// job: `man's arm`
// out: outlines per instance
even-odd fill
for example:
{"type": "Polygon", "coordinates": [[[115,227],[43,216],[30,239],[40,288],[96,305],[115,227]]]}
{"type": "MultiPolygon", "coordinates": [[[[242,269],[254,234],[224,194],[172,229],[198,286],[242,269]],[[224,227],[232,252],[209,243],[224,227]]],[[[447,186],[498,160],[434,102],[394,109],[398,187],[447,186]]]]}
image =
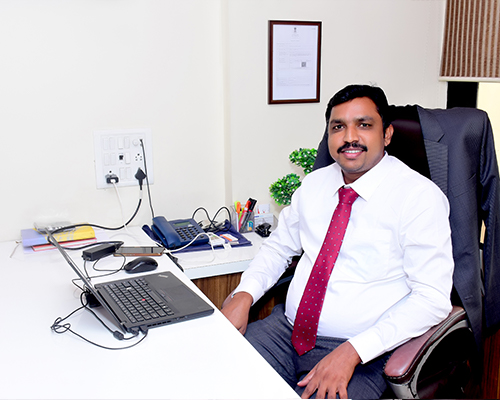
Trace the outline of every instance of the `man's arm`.
{"type": "Polygon", "coordinates": [[[348,339],[365,363],[415,337],[420,335],[446,318],[452,308],[450,298],[453,281],[453,261],[450,228],[448,219],[449,211],[448,202],[443,193],[434,185],[418,189],[420,196],[409,196],[404,206],[399,231],[399,240],[403,253],[402,266],[406,276],[406,284],[410,292],[405,298],[390,307],[377,321],[373,326],[348,339]]]}
{"type": "MultiPolygon", "coordinates": [[[[249,310],[252,304],[260,299],[264,293],[276,283],[288,266],[293,256],[301,253],[301,249],[298,226],[298,216],[293,207],[291,206],[282,211],[277,229],[265,241],[262,245],[258,253],[250,264],[247,270],[243,273],[238,287],[234,290],[234,294],[231,300],[223,307],[222,312],[233,324],[241,333],[245,333],[248,320],[249,310]]],[[[295,193],[294,196],[300,191],[300,187],[295,193]]]]}
{"type": "Polygon", "coordinates": [[[253,302],[253,297],[249,293],[245,292],[237,292],[234,296],[221,310],[228,320],[237,328],[240,333],[244,334],[246,330],[248,324],[249,312],[251,306],[253,302]]]}

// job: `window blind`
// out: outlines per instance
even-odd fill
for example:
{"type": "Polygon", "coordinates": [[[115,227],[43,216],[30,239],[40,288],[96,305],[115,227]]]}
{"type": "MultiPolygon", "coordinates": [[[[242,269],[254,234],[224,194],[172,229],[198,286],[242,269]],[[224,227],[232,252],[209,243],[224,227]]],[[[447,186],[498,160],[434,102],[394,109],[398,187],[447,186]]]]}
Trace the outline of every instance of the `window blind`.
{"type": "Polygon", "coordinates": [[[441,69],[441,79],[451,81],[455,80],[480,81],[500,81],[500,0],[447,0],[446,16],[441,69]]]}

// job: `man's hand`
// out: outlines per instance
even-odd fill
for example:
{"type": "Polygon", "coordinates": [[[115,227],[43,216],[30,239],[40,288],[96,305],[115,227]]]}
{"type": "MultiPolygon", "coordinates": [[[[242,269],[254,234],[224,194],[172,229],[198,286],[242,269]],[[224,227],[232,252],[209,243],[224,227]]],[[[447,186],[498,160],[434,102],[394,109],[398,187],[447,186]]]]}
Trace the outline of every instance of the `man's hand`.
{"type": "Polygon", "coordinates": [[[360,357],[352,345],[348,342],[343,343],[319,362],[302,381],[298,382],[298,386],[306,386],[301,398],[308,398],[317,390],[316,398],[320,399],[331,398],[335,399],[338,392],[340,399],[348,399],[347,386],[353,374],[355,368],[361,361],[360,357]]]}
{"type": "Polygon", "coordinates": [[[244,334],[247,328],[250,308],[253,302],[253,297],[249,293],[245,292],[237,292],[234,296],[221,310],[228,320],[238,329],[240,333],[244,334]]]}

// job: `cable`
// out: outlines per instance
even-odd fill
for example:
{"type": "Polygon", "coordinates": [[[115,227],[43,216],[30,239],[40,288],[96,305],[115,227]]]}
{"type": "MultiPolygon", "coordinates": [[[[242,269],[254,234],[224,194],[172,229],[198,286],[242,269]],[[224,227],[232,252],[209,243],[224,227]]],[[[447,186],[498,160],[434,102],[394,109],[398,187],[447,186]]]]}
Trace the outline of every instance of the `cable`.
{"type": "MultiPolygon", "coordinates": [[[[211,232],[206,232],[204,233],[200,233],[195,236],[189,243],[182,247],[175,249],[172,250],[165,248],[165,253],[171,257],[172,253],[177,252],[183,250],[188,247],[199,237],[203,235],[205,235],[209,237],[210,240],[211,236],[215,237],[219,239],[219,237],[213,233],[211,232]]],[[[216,256],[215,253],[215,249],[213,243],[209,240],[209,243],[211,247],[212,259],[205,262],[210,262],[214,261],[216,256]]]]}
{"type": "MultiPolygon", "coordinates": [[[[117,196],[120,208],[122,218],[123,226],[124,227],[126,232],[130,234],[128,230],[127,226],[125,222],[125,218],[123,209],[123,205],[121,199],[118,189],[118,188],[115,182],[112,182],[114,188],[117,196]]],[[[142,194],[142,191],[141,192],[142,194]]]]}
{"type": "MultiPolygon", "coordinates": [[[[64,230],[74,229],[79,227],[86,226],[107,230],[111,230],[113,231],[122,229],[127,227],[132,221],[136,216],[141,206],[142,202],[142,183],[143,177],[139,175],[139,170],[135,176],[139,181],[140,187],[140,194],[138,203],[134,212],[130,219],[121,226],[117,227],[108,227],[96,224],[88,223],[73,224],[56,229],[51,233],[54,234],[64,230]]],[[[94,246],[98,243],[91,244],[71,249],[81,249],[94,246]]],[[[121,201],[117,192],[120,203],[121,208],[121,201]]],[[[122,213],[122,218],[124,221],[123,214],[123,210],[122,213]]],[[[113,181],[113,185],[115,185],[116,190],[116,185],[113,181]]],[[[102,242],[98,244],[104,243],[108,243],[107,242],[102,242]]],[[[72,248],[64,248],[69,250],[72,248]]],[[[111,243],[115,243],[113,242],[108,242],[111,243]]]]}
{"type": "Polygon", "coordinates": [[[9,258],[12,258],[14,255],[18,247],[21,245],[22,241],[23,240],[18,240],[14,243],[16,243],[16,245],[12,251],[9,258]]]}
{"type": "MultiPolygon", "coordinates": [[[[117,248],[124,244],[124,242],[122,241],[99,241],[101,242],[96,242],[76,247],[68,247],[62,246],[59,242],[59,244],[63,249],[68,250],[80,250],[84,249],[98,245],[107,244],[113,244],[117,248]]],[[[48,235],[47,238],[47,242],[52,245],[55,246],[54,242],[52,240],[48,235]]],[[[59,231],[60,230],[56,230],[52,233],[59,231]]],[[[82,225],[87,226],[87,223],[82,225]]],[[[63,228],[67,230],[67,227],[63,228]]]]}
{"type": "Polygon", "coordinates": [[[96,266],[99,261],[103,259],[102,258],[95,261],[92,266],[92,269],[97,272],[108,272],[107,274],[89,277],[89,279],[107,276],[115,274],[123,270],[126,262],[126,257],[124,254],[118,253],[114,253],[123,258],[122,265],[117,269],[108,270],[106,269],[97,269],[96,266]]]}
{"type": "Polygon", "coordinates": [[[80,250],[84,249],[98,245],[105,244],[113,244],[118,245],[118,247],[124,244],[124,242],[122,241],[98,241],[100,242],[96,242],[80,246],[76,247],[69,247],[61,246],[63,249],[68,250],[80,250]]]}
{"type": "Polygon", "coordinates": [[[146,178],[146,182],[149,200],[150,210],[151,208],[152,219],[155,216],[152,204],[150,189],[149,181],[148,176],[146,160],[146,157],[144,145],[142,138],[140,140],[141,147],[142,149],[145,172],[146,178]]]}
{"type": "MultiPolygon", "coordinates": [[[[102,258],[95,261],[92,265],[92,269],[97,272],[106,272],[103,274],[90,276],[87,269],[87,261],[84,261],[84,265],[83,266],[87,279],[91,280],[91,279],[104,277],[108,276],[113,275],[123,270],[124,267],[126,262],[126,258],[123,254],[119,254],[123,259],[122,265],[117,269],[97,269],[96,266],[99,261],[103,259],[102,258]]],[[[79,280],[78,278],[75,280],[79,280]]]]}
{"type": "Polygon", "coordinates": [[[140,328],[143,333],[143,337],[138,341],[129,346],[119,347],[107,347],[94,342],[88,339],[71,329],[71,324],[68,322],[63,324],[63,322],[72,316],[77,312],[83,309],[85,309],[91,313],[113,336],[116,340],[130,340],[135,338],[139,335],[139,331],[138,331],[132,335],[134,336],[126,337],[119,331],[114,331],[106,325],[102,319],[92,310],[88,306],[88,302],[83,300],[86,293],[82,291],[80,295],[80,300],[82,305],[63,318],[58,317],[50,327],[52,331],[58,334],[62,334],[69,331],[71,333],[85,341],[97,347],[109,350],[121,350],[130,348],[135,346],[142,342],[148,336],[148,330],[145,326],[140,328]]]}
{"type": "MultiPolygon", "coordinates": [[[[105,230],[119,230],[123,228],[129,233],[127,227],[137,215],[142,203],[142,184],[145,177],[147,180],[147,175],[139,168],[134,177],[139,181],[140,190],[139,195],[139,200],[136,208],[130,219],[126,223],[124,216],[123,207],[115,180],[111,182],[115,189],[118,199],[121,211],[123,225],[118,227],[108,227],[96,224],[88,223],[74,224],[58,228],[50,232],[53,234],[66,230],[74,229],[79,227],[88,226],[105,230]]],[[[103,241],[75,247],[68,247],[60,246],[67,250],[80,250],[102,244],[117,244],[122,245],[123,241],[103,241]]],[[[144,148],[141,141],[141,145],[143,148],[144,161],[145,157],[144,148]]],[[[11,259],[15,250],[15,248],[11,255],[11,259]]],[[[46,232],[40,232],[39,233],[43,234],[46,232]]],[[[148,194],[149,192],[149,184],[148,186],[148,194]]],[[[150,204],[151,202],[151,196],[150,198],[150,204]]]]}
{"type": "Polygon", "coordinates": [[[64,230],[74,229],[75,228],[85,226],[89,226],[106,230],[119,230],[127,226],[135,217],[136,216],[141,204],[142,200],[142,198],[141,198],[133,215],[124,225],[117,227],[108,227],[102,226],[97,224],[87,223],[74,224],[59,228],[51,232],[54,234],[64,230]]]}
{"type": "Polygon", "coordinates": [[[227,207],[223,206],[217,211],[213,218],[210,218],[208,212],[205,208],[201,207],[198,208],[193,212],[192,217],[194,220],[195,215],[198,211],[203,210],[205,213],[210,223],[208,226],[204,228],[205,231],[214,232],[226,231],[229,230],[229,227],[220,228],[220,224],[216,226],[216,218],[219,213],[223,210],[227,212],[229,222],[231,219],[231,215],[229,210],[227,207]]]}
{"type": "MultiPolygon", "coordinates": [[[[118,269],[110,270],[101,270],[96,268],[96,265],[101,259],[96,260],[92,266],[93,270],[97,272],[107,272],[106,274],[96,275],[90,276],[87,269],[87,262],[85,259],[83,266],[84,271],[85,275],[89,281],[95,278],[99,278],[108,276],[113,275],[123,270],[126,262],[126,258],[123,254],[119,254],[123,259],[122,265],[118,269]]],[[[76,283],[82,280],[79,278],[75,278],[71,280],[74,285],[83,292],[86,292],[86,289],[76,283]]]]}
{"type": "MultiPolygon", "coordinates": [[[[182,247],[174,249],[169,249],[165,248],[165,252],[168,253],[172,253],[177,252],[183,250],[191,245],[198,237],[206,235],[207,236],[209,236],[209,233],[199,233],[187,244],[182,247]]],[[[213,249],[213,246],[212,247],[213,249]]]]}

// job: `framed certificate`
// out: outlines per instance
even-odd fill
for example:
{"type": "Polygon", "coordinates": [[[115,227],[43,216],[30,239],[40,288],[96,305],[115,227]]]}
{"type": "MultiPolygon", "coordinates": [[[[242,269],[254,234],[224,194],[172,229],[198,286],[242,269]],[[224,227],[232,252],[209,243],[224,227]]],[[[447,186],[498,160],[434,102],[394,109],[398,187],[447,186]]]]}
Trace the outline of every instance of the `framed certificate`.
{"type": "Polygon", "coordinates": [[[269,51],[268,104],[297,103],[320,102],[320,71],[321,49],[321,22],[291,21],[273,21],[269,22],[269,51]]]}

